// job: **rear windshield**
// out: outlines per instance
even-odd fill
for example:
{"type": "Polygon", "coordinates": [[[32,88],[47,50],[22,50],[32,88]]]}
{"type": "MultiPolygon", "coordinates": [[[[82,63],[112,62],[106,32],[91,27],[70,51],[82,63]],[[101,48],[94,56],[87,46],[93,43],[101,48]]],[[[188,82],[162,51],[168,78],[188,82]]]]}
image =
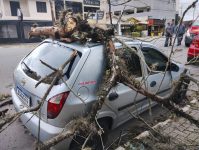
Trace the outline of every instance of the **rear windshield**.
{"type": "Polygon", "coordinates": [[[193,22],[192,26],[199,26],[199,20],[197,20],[193,22]]]}
{"type": "MultiPolygon", "coordinates": [[[[40,60],[57,69],[69,59],[73,52],[73,49],[60,45],[56,43],[43,43],[35,49],[23,60],[22,64],[22,68],[27,75],[37,80],[38,80],[53,72],[52,70],[43,64],[42,64],[40,60]]],[[[78,54],[65,68],[64,71],[64,77],[66,80],[70,78],[70,74],[71,75],[79,60],[80,60],[81,54],[79,51],[78,54]]],[[[53,75],[50,77],[53,78],[53,75]]],[[[46,82],[47,83],[51,81],[46,82]]]]}

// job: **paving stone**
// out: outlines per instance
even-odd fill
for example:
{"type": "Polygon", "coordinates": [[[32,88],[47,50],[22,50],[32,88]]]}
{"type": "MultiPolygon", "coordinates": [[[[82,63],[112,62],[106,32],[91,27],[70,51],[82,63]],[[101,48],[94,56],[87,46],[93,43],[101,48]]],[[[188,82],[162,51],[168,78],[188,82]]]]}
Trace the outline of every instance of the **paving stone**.
{"type": "Polygon", "coordinates": [[[194,140],[196,141],[195,142],[199,144],[199,138],[198,138],[194,140]]]}
{"type": "Polygon", "coordinates": [[[178,135],[174,138],[178,140],[178,142],[182,143],[186,143],[186,139],[183,137],[179,135],[178,135]]]}
{"type": "Polygon", "coordinates": [[[172,132],[168,135],[174,138],[179,135],[179,134],[175,132],[172,132]]]}
{"type": "Polygon", "coordinates": [[[191,133],[193,134],[190,134],[187,138],[193,141],[198,138],[199,138],[199,134],[191,133]]]}
{"type": "Polygon", "coordinates": [[[174,130],[173,132],[174,132],[178,135],[185,138],[185,137],[189,135],[190,133],[187,134],[178,130],[174,130]]]}
{"type": "Polygon", "coordinates": [[[179,118],[178,121],[179,124],[184,124],[186,121],[186,119],[184,118],[179,118]]]}
{"type": "Polygon", "coordinates": [[[166,134],[168,134],[174,131],[174,128],[170,127],[168,127],[164,130],[162,131],[166,134]]]}
{"type": "Polygon", "coordinates": [[[179,126],[173,129],[180,131],[182,132],[187,130],[186,129],[184,126],[183,126],[179,125],[179,126]]]}

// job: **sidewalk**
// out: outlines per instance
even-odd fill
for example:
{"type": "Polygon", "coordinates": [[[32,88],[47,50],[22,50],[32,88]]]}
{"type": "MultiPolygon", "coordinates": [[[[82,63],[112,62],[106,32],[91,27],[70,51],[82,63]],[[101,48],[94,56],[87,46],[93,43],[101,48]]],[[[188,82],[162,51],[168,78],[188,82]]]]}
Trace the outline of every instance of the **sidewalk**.
{"type": "MultiPolygon", "coordinates": [[[[141,140],[143,142],[139,143],[132,143],[131,140],[122,146],[118,147],[116,150],[134,149],[138,149],[141,147],[142,150],[146,150],[150,147],[154,148],[154,149],[163,150],[174,150],[172,149],[181,150],[198,150],[199,148],[199,128],[197,127],[186,119],[182,117],[173,116],[165,121],[159,123],[152,127],[157,131],[162,134],[169,139],[167,142],[159,140],[157,137],[153,137],[153,136],[149,131],[145,131],[138,135],[135,139],[141,140]],[[147,146],[145,145],[149,146],[149,147],[145,147],[147,146]]],[[[188,113],[196,119],[199,120],[199,103],[197,99],[193,99],[194,100],[190,101],[190,104],[182,108],[184,112],[188,113]]]]}

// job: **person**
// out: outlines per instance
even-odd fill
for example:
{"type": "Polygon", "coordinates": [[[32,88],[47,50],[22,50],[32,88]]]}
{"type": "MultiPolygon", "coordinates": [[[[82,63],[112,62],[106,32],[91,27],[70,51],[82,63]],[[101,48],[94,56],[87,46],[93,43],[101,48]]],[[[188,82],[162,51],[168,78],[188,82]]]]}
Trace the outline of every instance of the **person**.
{"type": "Polygon", "coordinates": [[[17,11],[18,20],[21,21],[23,21],[23,14],[21,8],[18,8],[17,11]]]}
{"type": "Polygon", "coordinates": [[[172,34],[170,38],[170,42],[169,46],[173,45],[172,44],[172,39],[173,35],[175,32],[175,24],[174,19],[172,19],[171,26],[171,34],[172,34]]]}
{"type": "Polygon", "coordinates": [[[172,36],[173,32],[172,31],[172,27],[170,23],[167,23],[167,26],[165,30],[165,34],[166,38],[165,42],[164,47],[168,47],[168,41],[169,43],[170,47],[172,42],[171,39],[172,41],[172,36]],[[169,42],[169,40],[170,40],[170,41],[169,42]]]}
{"type": "Polygon", "coordinates": [[[176,30],[177,42],[177,46],[181,45],[181,44],[183,37],[183,36],[185,32],[185,25],[183,24],[179,25],[181,26],[177,26],[176,30]],[[178,28],[179,28],[179,29],[178,30],[178,28]]]}

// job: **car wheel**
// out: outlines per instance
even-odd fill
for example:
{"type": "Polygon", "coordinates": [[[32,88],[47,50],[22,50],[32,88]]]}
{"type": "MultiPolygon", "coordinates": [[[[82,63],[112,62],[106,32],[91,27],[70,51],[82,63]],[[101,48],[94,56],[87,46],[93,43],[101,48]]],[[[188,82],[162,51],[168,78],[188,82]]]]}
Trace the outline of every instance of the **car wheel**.
{"type": "Polygon", "coordinates": [[[188,47],[191,45],[189,43],[185,43],[185,46],[188,47]]]}
{"type": "MultiPolygon", "coordinates": [[[[102,135],[103,144],[105,145],[108,139],[108,134],[110,130],[111,125],[111,121],[110,118],[103,118],[98,120],[99,125],[103,128],[104,133],[102,135]]],[[[101,137],[98,135],[93,135],[87,142],[86,147],[90,147],[91,149],[98,150],[103,150],[102,142],[101,141],[101,137]]],[[[75,136],[72,141],[70,145],[70,150],[81,150],[82,148],[83,143],[84,145],[85,139],[84,134],[82,133],[83,134],[79,133],[81,134],[75,136]]]]}
{"type": "Polygon", "coordinates": [[[193,59],[189,57],[187,57],[187,62],[188,62],[193,59]]]}
{"type": "Polygon", "coordinates": [[[184,99],[185,99],[188,86],[189,86],[190,80],[186,79],[185,79],[182,81],[181,82],[178,86],[178,88],[177,86],[178,91],[174,96],[172,99],[173,102],[177,104],[181,103],[184,99]]]}

